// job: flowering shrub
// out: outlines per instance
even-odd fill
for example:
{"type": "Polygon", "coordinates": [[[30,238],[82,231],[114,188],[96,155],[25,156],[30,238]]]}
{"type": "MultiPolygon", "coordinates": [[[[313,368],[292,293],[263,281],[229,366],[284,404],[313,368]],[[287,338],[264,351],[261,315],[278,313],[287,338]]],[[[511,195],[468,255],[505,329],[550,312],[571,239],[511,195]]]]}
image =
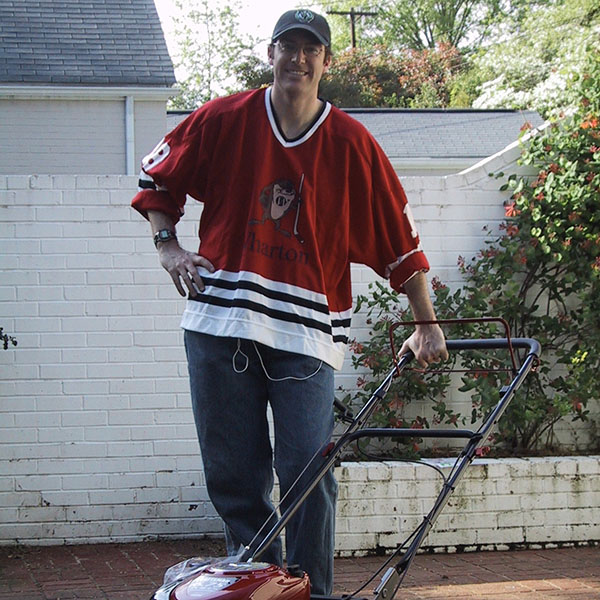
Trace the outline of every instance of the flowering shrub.
{"type": "MultiPolygon", "coordinates": [[[[434,303],[438,318],[500,316],[509,322],[513,336],[534,337],[540,341],[543,351],[537,372],[529,376],[499,425],[495,447],[514,454],[551,449],[556,446],[555,425],[565,417],[577,422],[589,419],[588,401],[600,397],[600,207],[600,51],[593,50],[577,83],[579,106],[572,116],[529,135],[520,160],[537,174],[533,177],[495,175],[506,180],[501,189],[512,191],[505,205],[506,217],[497,236],[491,239],[476,257],[469,261],[459,258],[459,267],[465,278],[464,287],[453,292],[434,278],[434,303]]],[[[471,421],[476,421],[496,403],[505,375],[494,370],[500,358],[471,354],[464,358],[465,367],[479,369],[475,376],[463,377],[462,391],[471,393],[472,405],[471,421]]],[[[388,320],[406,318],[403,312],[390,310],[396,299],[391,291],[388,298],[377,284],[371,297],[359,299],[358,307],[365,305],[377,316],[370,342],[355,355],[355,363],[366,366],[381,364],[379,345],[387,338],[383,333],[388,320]]],[[[411,382],[407,396],[416,400],[438,391],[445,393],[447,380],[439,374],[426,388],[417,381],[411,382]]],[[[460,337],[498,335],[490,326],[469,325],[466,329],[448,331],[448,335],[460,337]]],[[[445,403],[440,421],[456,422],[456,415],[446,412],[445,403]]]]}
{"type": "Polygon", "coordinates": [[[435,49],[415,50],[408,50],[404,57],[398,79],[401,86],[406,90],[411,100],[408,105],[412,108],[421,108],[444,107],[449,106],[452,83],[458,72],[462,61],[460,53],[457,48],[447,43],[439,43],[435,49]],[[427,96],[432,97],[428,102],[427,96]]]}
{"type": "MultiPolygon", "coordinates": [[[[534,178],[510,176],[502,188],[512,191],[511,199],[505,204],[506,220],[502,226],[502,233],[481,256],[462,268],[468,281],[456,305],[462,314],[474,308],[482,312],[501,314],[508,320],[515,335],[537,337],[545,351],[537,375],[529,380],[525,393],[512,406],[500,429],[503,444],[514,450],[524,450],[554,443],[553,428],[559,419],[569,414],[573,420],[586,420],[588,400],[600,398],[600,382],[597,377],[600,361],[600,53],[592,51],[578,82],[579,105],[573,117],[552,124],[543,131],[532,136],[523,150],[521,161],[538,172],[534,178]]],[[[490,405],[483,397],[482,406],[490,405]]]]}
{"type": "MultiPolygon", "coordinates": [[[[419,429],[428,428],[434,424],[456,425],[460,416],[451,410],[446,403],[446,395],[450,380],[449,375],[441,373],[424,373],[418,370],[410,370],[403,373],[402,377],[394,380],[388,392],[379,405],[372,419],[374,425],[380,427],[410,427],[419,429]],[[430,421],[425,415],[408,416],[406,410],[411,401],[416,399],[427,402],[432,408],[434,416],[430,421]]],[[[354,398],[349,394],[342,400],[347,404],[363,403],[371,396],[381,381],[391,370],[393,366],[388,334],[390,323],[410,320],[410,313],[400,301],[397,294],[386,285],[376,282],[370,285],[372,292],[370,296],[358,296],[356,311],[365,306],[368,321],[372,326],[369,340],[362,342],[353,341],[350,346],[353,353],[352,359],[354,367],[369,370],[369,376],[360,376],[357,381],[358,392],[354,398]]],[[[414,456],[418,453],[420,440],[413,439],[384,444],[386,454],[398,457],[414,456]]],[[[363,449],[373,447],[373,442],[363,442],[363,449]]]]}

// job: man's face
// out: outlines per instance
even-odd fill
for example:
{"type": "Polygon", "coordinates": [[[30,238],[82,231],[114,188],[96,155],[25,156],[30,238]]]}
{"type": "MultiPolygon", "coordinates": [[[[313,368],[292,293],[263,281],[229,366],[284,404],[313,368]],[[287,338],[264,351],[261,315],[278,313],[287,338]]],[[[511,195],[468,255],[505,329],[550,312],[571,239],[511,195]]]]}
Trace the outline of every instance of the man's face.
{"type": "Polygon", "coordinates": [[[319,82],[323,74],[328,70],[331,56],[327,56],[324,45],[318,42],[316,38],[309,33],[301,30],[292,30],[281,36],[277,42],[269,47],[269,61],[273,66],[275,85],[282,86],[287,92],[306,93],[316,96],[319,82]]]}

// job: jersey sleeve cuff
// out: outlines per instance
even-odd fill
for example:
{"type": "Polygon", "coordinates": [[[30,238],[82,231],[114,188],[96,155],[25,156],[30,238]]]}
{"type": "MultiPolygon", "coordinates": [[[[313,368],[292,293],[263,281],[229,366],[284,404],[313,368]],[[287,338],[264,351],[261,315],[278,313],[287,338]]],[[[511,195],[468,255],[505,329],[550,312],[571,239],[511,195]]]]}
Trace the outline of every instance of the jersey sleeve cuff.
{"type": "Polygon", "coordinates": [[[410,256],[392,270],[389,278],[391,287],[396,291],[400,293],[405,293],[404,287],[404,283],[413,277],[417,272],[428,272],[430,268],[429,263],[425,255],[422,251],[420,251],[410,256]]]}
{"type": "Polygon", "coordinates": [[[175,225],[180,219],[183,213],[174,203],[171,197],[167,192],[151,190],[142,190],[136,194],[132,201],[132,207],[148,220],[148,211],[156,211],[168,215],[173,221],[175,225]]]}

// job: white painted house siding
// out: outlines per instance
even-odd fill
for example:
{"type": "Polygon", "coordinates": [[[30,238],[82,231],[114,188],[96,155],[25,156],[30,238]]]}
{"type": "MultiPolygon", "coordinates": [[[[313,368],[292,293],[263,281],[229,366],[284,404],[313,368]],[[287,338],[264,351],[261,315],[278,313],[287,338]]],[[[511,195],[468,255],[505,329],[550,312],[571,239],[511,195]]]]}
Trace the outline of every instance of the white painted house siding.
{"type": "Polygon", "coordinates": [[[0,100],[0,112],[3,116],[0,132],[2,139],[11,140],[11,144],[3,144],[0,153],[0,164],[3,174],[14,173],[82,173],[86,169],[91,173],[117,173],[122,171],[124,166],[123,127],[123,101],[103,101],[45,100],[0,100]]]}
{"type": "Polygon", "coordinates": [[[135,143],[134,174],[138,173],[142,158],[152,150],[160,140],[168,132],[167,120],[165,110],[165,101],[138,100],[135,100],[135,143]]]}
{"type": "MultiPolygon", "coordinates": [[[[136,188],[136,176],[64,175],[0,175],[0,254],[2,258],[0,325],[19,340],[18,349],[0,350],[0,544],[141,540],[148,536],[179,536],[221,533],[221,526],[207,497],[190,406],[182,334],[178,327],[183,301],[159,265],[146,222],[128,206],[136,188]]],[[[471,256],[482,246],[483,225],[494,225],[503,217],[503,195],[487,172],[512,169],[519,150],[514,146],[479,167],[452,177],[416,177],[403,180],[433,268],[430,274],[454,285],[461,280],[455,263],[458,255],[471,256]]],[[[191,202],[178,231],[184,245],[193,249],[199,205],[191,202]]],[[[366,268],[354,266],[354,293],[364,293],[373,276],[366,268]]],[[[336,383],[353,388],[356,377],[348,359],[336,383]]],[[[354,319],[354,335],[366,336],[363,317],[354,319]]],[[[344,552],[353,552],[347,535],[342,543],[344,552]]],[[[352,533],[344,520],[339,526],[341,532],[352,533]]]]}
{"type": "MultiPolygon", "coordinates": [[[[0,139],[11,142],[0,144],[0,174],[125,174],[127,170],[126,139],[126,98],[90,99],[48,98],[40,99],[6,99],[0,97],[0,139]]],[[[144,154],[148,152],[166,132],[166,119],[164,111],[164,100],[134,100],[134,156],[135,174],[144,154]]]]}

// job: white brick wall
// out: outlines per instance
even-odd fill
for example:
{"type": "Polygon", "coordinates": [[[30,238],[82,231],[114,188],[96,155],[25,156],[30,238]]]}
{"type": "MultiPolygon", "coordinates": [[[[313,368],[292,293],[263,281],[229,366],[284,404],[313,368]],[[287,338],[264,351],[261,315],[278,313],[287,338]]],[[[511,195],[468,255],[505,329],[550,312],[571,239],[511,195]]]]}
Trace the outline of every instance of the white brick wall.
{"type": "MultiPolygon", "coordinates": [[[[147,536],[178,536],[221,532],[221,526],[207,498],[189,401],[185,359],[179,322],[183,302],[158,263],[147,223],[128,206],[136,186],[136,177],[83,175],[0,175],[1,327],[18,338],[18,348],[0,352],[0,543],[52,543],[142,539],[147,536]]],[[[433,266],[431,274],[458,285],[457,254],[470,256],[482,246],[482,226],[502,219],[502,196],[488,173],[514,161],[519,151],[514,148],[463,175],[440,178],[409,178],[404,181],[433,266]]],[[[193,249],[200,206],[191,202],[178,232],[185,245],[193,249]]],[[[355,292],[366,292],[373,275],[365,269],[354,266],[355,292]]],[[[337,383],[351,388],[357,376],[348,362],[337,383]]],[[[366,336],[364,318],[356,317],[355,335],[366,336]]]]}
{"type": "MultiPolygon", "coordinates": [[[[218,532],[221,528],[206,494],[188,397],[186,371],[179,318],[183,303],[158,264],[147,224],[129,206],[138,180],[122,176],[0,176],[0,249],[4,271],[0,283],[2,305],[0,324],[18,339],[18,349],[0,353],[1,397],[0,401],[1,543],[58,543],[62,541],[135,540],[148,535],[218,532]]],[[[200,206],[189,205],[189,219],[179,229],[191,248],[200,206]]]]}
{"type": "MultiPolygon", "coordinates": [[[[536,546],[600,542],[600,456],[582,457],[487,459],[476,459],[466,473],[423,545],[424,549],[450,550],[501,549],[522,545],[536,546]]],[[[431,468],[409,463],[386,462],[382,463],[343,463],[337,470],[340,492],[336,533],[337,551],[342,556],[360,555],[376,549],[388,551],[396,547],[417,527],[430,509],[441,488],[442,478],[431,468]]],[[[449,459],[431,460],[448,475],[451,467],[449,459]]]]}

